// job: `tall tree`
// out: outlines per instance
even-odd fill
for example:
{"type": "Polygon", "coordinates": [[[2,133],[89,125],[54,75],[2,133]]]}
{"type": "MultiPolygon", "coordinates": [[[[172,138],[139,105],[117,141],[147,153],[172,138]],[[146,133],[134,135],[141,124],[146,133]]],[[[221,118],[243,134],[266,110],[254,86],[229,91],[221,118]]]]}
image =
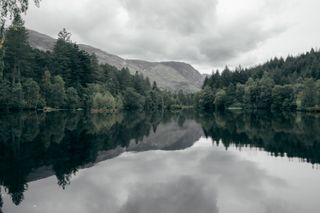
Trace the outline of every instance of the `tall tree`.
{"type": "Polygon", "coordinates": [[[52,68],[54,75],[61,75],[65,82],[68,87],[75,87],[73,88],[85,87],[87,83],[93,83],[96,70],[92,69],[98,69],[97,61],[94,56],[90,56],[86,51],[80,50],[79,46],[71,42],[71,33],[67,32],[64,28],[58,35],[58,39],[54,47],[53,56],[53,64],[52,68]]]}
{"type": "Polygon", "coordinates": [[[26,30],[24,26],[24,22],[20,15],[16,15],[13,21],[11,26],[9,28],[6,33],[6,39],[4,45],[5,52],[4,59],[4,74],[5,78],[9,79],[13,83],[17,82],[21,82],[21,76],[27,73],[23,72],[28,70],[28,64],[29,62],[31,49],[28,43],[28,35],[26,30]]]}
{"type": "MultiPolygon", "coordinates": [[[[25,13],[28,9],[29,5],[29,0],[0,0],[0,6],[1,10],[0,15],[0,80],[2,80],[3,70],[4,66],[3,65],[4,50],[3,45],[5,41],[5,28],[6,20],[9,16],[10,19],[17,17],[15,16],[20,16],[21,13],[25,13]]],[[[33,0],[37,7],[39,4],[41,0],[33,0]]]]}

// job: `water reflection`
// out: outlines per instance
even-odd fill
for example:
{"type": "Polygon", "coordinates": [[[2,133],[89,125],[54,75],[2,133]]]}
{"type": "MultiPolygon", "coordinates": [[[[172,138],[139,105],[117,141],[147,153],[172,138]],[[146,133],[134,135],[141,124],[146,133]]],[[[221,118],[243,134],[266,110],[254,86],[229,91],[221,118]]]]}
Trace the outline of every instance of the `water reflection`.
{"type": "MultiPolygon", "coordinates": [[[[52,175],[56,176],[58,181],[58,185],[64,188],[70,183],[70,176],[76,173],[80,167],[84,166],[90,163],[94,163],[98,160],[104,160],[109,157],[113,157],[121,152],[112,153],[113,150],[119,147],[129,147],[130,144],[137,144],[152,133],[159,139],[145,143],[146,145],[139,148],[141,150],[151,149],[146,146],[156,149],[172,145],[177,138],[169,138],[166,144],[162,144],[159,135],[155,134],[160,123],[165,126],[171,126],[172,130],[183,136],[185,131],[191,131],[194,129],[179,130],[178,125],[183,125],[178,121],[181,119],[179,114],[167,114],[159,113],[147,114],[143,113],[117,114],[113,115],[101,114],[88,115],[81,112],[76,113],[57,112],[45,114],[27,113],[4,114],[0,114],[0,182],[7,192],[12,198],[13,203],[17,205],[23,200],[23,194],[27,187],[27,182],[37,179],[52,175]],[[109,154],[102,151],[110,151],[109,154]]],[[[138,149],[137,146],[131,145],[132,148],[138,149]]],[[[199,133],[196,139],[200,137],[202,133],[199,133]]],[[[189,143],[194,142],[191,137],[189,143]]]]}
{"type": "MultiPolygon", "coordinates": [[[[143,113],[114,114],[114,115],[57,112],[53,113],[30,113],[0,114],[0,176],[1,192],[9,196],[13,204],[20,205],[21,212],[29,212],[23,202],[25,193],[29,193],[28,198],[38,199],[38,205],[53,201],[56,196],[61,203],[63,198],[69,203],[76,194],[83,197],[87,190],[91,196],[106,197],[105,205],[115,205],[113,212],[219,212],[217,194],[223,186],[232,191],[232,196],[236,195],[248,200],[270,200],[268,209],[279,209],[279,202],[265,196],[266,191],[256,188],[262,184],[267,184],[272,188],[279,186],[285,187],[285,182],[273,177],[256,167],[252,162],[244,161],[222,151],[214,152],[201,149],[188,149],[202,136],[210,137],[217,144],[222,143],[226,149],[231,145],[241,148],[246,147],[260,147],[276,156],[298,157],[314,164],[320,162],[320,135],[314,134],[320,127],[320,117],[315,115],[295,114],[267,114],[263,113],[249,114],[227,112],[222,114],[202,115],[193,112],[181,113],[170,113],[158,112],[149,114],[143,113]],[[119,155],[127,151],[141,152],[150,150],[185,150],[181,152],[163,152],[119,155]],[[94,166],[89,174],[85,174],[86,169],[79,173],[79,169],[90,167],[99,162],[115,158],[116,162],[112,164],[113,160],[94,166]],[[44,194],[55,196],[42,200],[39,189],[44,194]],[[51,175],[55,177],[61,190],[56,188],[51,175]],[[122,186],[126,186],[126,190],[121,191],[122,186]],[[51,176],[43,182],[38,181],[51,176]],[[119,191],[111,186],[120,187],[119,191]],[[38,189],[37,193],[32,191],[38,189]]],[[[0,207],[12,204],[3,201],[1,196],[0,207]]],[[[100,212],[99,209],[89,209],[82,212],[100,212]]],[[[231,195],[218,202],[229,202],[231,195]]],[[[241,206],[239,202],[232,200],[233,205],[241,206]]],[[[47,209],[42,209],[42,212],[52,212],[47,209]]],[[[227,196],[220,192],[219,197],[227,196]]]]}
{"type": "Polygon", "coordinates": [[[227,112],[221,114],[217,113],[212,116],[201,116],[199,120],[204,128],[205,135],[210,137],[215,141],[220,142],[220,140],[227,149],[232,144],[233,144],[240,148],[243,147],[257,147],[262,148],[275,156],[286,156],[290,158],[297,157],[313,164],[320,163],[320,135],[316,133],[320,130],[320,119],[319,115],[311,114],[298,114],[264,113],[262,112],[253,114],[233,113],[227,112]]]}
{"type": "MultiPolygon", "coordinates": [[[[106,161],[86,170],[81,170],[64,191],[55,186],[55,178],[48,178],[41,181],[30,183],[30,188],[26,194],[26,200],[16,209],[12,205],[6,206],[6,210],[18,213],[23,212],[77,212],[81,213],[90,212],[95,213],[107,211],[113,213],[146,213],[153,212],[157,213],[168,212],[176,213],[211,212],[294,212],[293,210],[301,210],[300,203],[290,202],[300,196],[296,193],[284,195],[280,192],[290,189],[292,184],[281,178],[274,176],[261,167],[256,163],[243,159],[229,152],[219,150],[207,149],[207,147],[192,147],[182,151],[154,151],[124,154],[116,158],[106,161]]],[[[303,210],[308,210],[304,203],[303,210]]],[[[315,190],[319,189],[316,185],[315,190]]],[[[314,207],[310,206],[309,210],[314,207]]]]}

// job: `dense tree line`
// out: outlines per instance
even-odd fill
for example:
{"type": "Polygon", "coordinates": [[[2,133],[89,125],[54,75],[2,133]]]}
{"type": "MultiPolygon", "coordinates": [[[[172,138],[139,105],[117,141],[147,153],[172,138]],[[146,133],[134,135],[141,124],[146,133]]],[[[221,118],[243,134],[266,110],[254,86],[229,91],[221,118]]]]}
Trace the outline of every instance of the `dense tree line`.
{"type": "Polygon", "coordinates": [[[262,65],[257,66],[253,68],[244,69],[239,67],[232,71],[227,67],[221,72],[217,71],[205,80],[202,91],[197,95],[197,103],[199,107],[205,110],[223,109],[233,107],[256,110],[259,109],[282,111],[306,110],[315,111],[320,109],[320,51],[316,51],[312,48],[311,51],[296,57],[289,56],[285,59],[281,58],[275,58],[262,65]]]}
{"type": "Polygon", "coordinates": [[[155,81],[151,84],[148,78],[145,78],[139,73],[132,75],[126,67],[120,70],[112,66],[99,64],[95,55],[91,55],[79,48],[79,46],[71,41],[71,34],[64,29],[58,34],[58,38],[52,52],[46,52],[36,49],[31,48],[28,42],[28,34],[24,26],[24,22],[19,15],[15,15],[12,25],[5,32],[5,40],[3,45],[4,53],[2,60],[0,59],[0,77],[0,109],[34,109],[47,107],[51,108],[68,109],[76,109],[80,108],[98,110],[106,110],[111,111],[124,109],[129,110],[155,110],[179,108],[184,105],[189,105],[193,104],[193,95],[183,93],[182,91],[175,93],[160,90],[155,81]]]}

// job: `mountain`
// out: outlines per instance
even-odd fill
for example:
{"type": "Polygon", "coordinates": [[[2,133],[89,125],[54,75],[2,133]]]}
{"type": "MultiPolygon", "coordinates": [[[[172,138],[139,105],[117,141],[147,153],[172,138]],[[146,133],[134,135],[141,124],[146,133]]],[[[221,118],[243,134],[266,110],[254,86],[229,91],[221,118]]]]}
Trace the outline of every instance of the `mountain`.
{"type": "MultiPolygon", "coordinates": [[[[200,74],[198,71],[189,64],[181,62],[176,62],[172,61],[168,62],[151,62],[139,60],[124,59],[118,56],[110,54],[100,49],[87,45],[79,44],[80,49],[84,50],[91,54],[95,54],[101,64],[109,64],[118,68],[119,69],[126,67],[128,67],[131,73],[133,74],[137,71],[150,79],[151,82],[156,81],[158,86],[162,89],[167,90],[173,91],[177,91],[181,89],[186,92],[195,92],[199,91],[201,87],[204,80],[205,76],[200,74]]],[[[32,47],[45,51],[50,51],[53,49],[56,39],[32,30],[29,30],[29,42],[32,47]]]]}

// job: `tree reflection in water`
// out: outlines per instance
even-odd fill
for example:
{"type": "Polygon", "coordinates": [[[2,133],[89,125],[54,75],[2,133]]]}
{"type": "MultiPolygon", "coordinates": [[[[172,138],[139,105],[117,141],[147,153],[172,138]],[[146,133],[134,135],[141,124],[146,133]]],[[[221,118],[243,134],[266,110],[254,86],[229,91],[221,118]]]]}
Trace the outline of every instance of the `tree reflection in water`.
{"type": "Polygon", "coordinates": [[[149,114],[141,113],[115,114],[111,115],[107,114],[86,114],[82,112],[69,113],[65,112],[43,113],[0,113],[0,183],[11,197],[13,202],[17,205],[23,200],[23,193],[27,188],[28,177],[31,172],[37,168],[44,167],[50,167],[54,172],[58,180],[58,184],[64,189],[70,182],[70,177],[75,174],[79,168],[87,164],[95,162],[99,151],[106,150],[110,150],[120,147],[127,147],[132,139],[138,143],[143,137],[148,136],[151,130],[156,131],[158,123],[178,118],[179,114],[162,115],[164,114],[159,112],[149,114]]]}
{"type": "Polygon", "coordinates": [[[297,157],[310,163],[315,164],[320,163],[320,134],[315,134],[320,128],[320,119],[319,115],[307,114],[289,114],[271,113],[259,112],[254,114],[234,113],[227,112],[223,113],[217,113],[212,116],[201,115],[199,120],[203,127],[206,136],[211,138],[219,144],[220,140],[227,149],[231,145],[241,148],[242,147],[257,147],[269,152],[274,156],[286,156],[290,158],[297,157]]]}
{"type": "MultiPolygon", "coordinates": [[[[173,138],[176,133],[174,129],[169,135],[169,130],[160,130],[165,126],[175,122],[177,127],[185,130],[194,135],[195,138],[186,137],[171,140],[177,140],[175,145],[166,147],[148,145],[148,149],[182,149],[192,145],[201,134],[198,129],[203,129],[203,134],[217,143],[222,142],[227,149],[231,144],[237,147],[255,147],[262,148],[276,156],[298,157],[314,164],[320,163],[320,134],[315,134],[320,127],[320,116],[305,114],[273,114],[260,112],[252,114],[227,112],[210,114],[198,114],[194,112],[178,113],[166,113],[162,112],[146,113],[141,112],[122,114],[87,114],[83,112],[21,113],[0,113],[0,183],[6,193],[10,195],[14,204],[19,205],[24,198],[24,193],[28,187],[28,182],[38,178],[29,176],[36,170],[40,168],[47,168],[57,177],[58,185],[64,189],[71,182],[71,177],[77,173],[78,169],[92,165],[99,160],[99,154],[106,151],[110,151],[112,157],[120,153],[111,153],[118,148],[127,149],[133,144],[138,144],[158,132],[156,144],[160,143],[169,137],[173,138]],[[196,121],[199,128],[185,125],[191,121],[196,121]]],[[[3,203],[2,198],[0,198],[0,213],[3,203]]],[[[144,150],[143,144],[138,150],[144,150]]]]}

